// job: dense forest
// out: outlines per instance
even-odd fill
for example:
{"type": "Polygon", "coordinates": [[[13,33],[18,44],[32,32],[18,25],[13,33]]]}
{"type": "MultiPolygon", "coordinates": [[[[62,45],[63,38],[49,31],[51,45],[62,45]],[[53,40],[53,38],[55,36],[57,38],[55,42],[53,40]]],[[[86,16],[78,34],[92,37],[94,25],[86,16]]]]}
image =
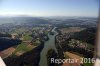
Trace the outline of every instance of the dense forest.
{"type": "Polygon", "coordinates": [[[76,39],[83,41],[84,41],[93,45],[94,45],[96,37],[96,28],[89,28],[85,29],[79,32],[74,33],[73,38],[76,39]]]}
{"type": "Polygon", "coordinates": [[[0,43],[1,47],[0,45],[0,51],[1,51],[10,47],[20,44],[22,41],[18,39],[11,39],[6,37],[4,38],[5,37],[0,37],[0,43]]]}

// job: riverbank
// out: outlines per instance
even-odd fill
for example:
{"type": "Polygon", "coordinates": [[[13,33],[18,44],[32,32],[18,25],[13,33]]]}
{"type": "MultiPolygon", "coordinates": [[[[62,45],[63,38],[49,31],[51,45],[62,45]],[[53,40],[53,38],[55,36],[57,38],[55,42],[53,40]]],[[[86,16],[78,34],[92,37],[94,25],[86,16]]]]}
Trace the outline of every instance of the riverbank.
{"type": "Polygon", "coordinates": [[[47,54],[48,50],[53,49],[57,52],[57,50],[55,46],[55,37],[57,34],[56,30],[55,32],[56,27],[55,27],[50,31],[54,32],[54,35],[51,35],[48,33],[49,40],[44,43],[44,47],[40,54],[40,59],[39,66],[48,66],[47,61],[47,54]]]}
{"type": "Polygon", "coordinates": [[[44,42],[43,41],[40,45],[28,52],[27,52],[20,56],[15,58],[11,56],[7,58],[4,59],[5,64],[8,66],[26,66],[24,65],[29,66],[39,66],[40,54],[40,53],[42,50],[44,46],[44,42]]]}

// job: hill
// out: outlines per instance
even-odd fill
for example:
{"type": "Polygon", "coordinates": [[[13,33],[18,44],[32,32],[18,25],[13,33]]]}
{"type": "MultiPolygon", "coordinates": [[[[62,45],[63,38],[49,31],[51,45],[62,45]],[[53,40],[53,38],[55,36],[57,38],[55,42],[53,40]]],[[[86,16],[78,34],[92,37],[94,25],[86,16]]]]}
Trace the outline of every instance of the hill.
{"type": "Polygon", "coordinates": [[[96,37],[95,38],[96,34],[96,28],[87,28],[79,32],[74,33],[74,34],[73,38],[76,39],[83,41],[84,41],[93,45],[94,45],[96,37]]]}

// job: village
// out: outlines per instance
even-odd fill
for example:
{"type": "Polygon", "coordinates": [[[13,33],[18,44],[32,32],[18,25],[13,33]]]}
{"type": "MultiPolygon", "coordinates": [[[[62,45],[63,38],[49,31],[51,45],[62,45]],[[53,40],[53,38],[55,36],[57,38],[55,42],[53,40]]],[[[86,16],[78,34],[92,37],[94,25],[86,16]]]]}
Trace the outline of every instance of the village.
{"type": "Polygon", "coordinates": [[[41,42],[45,42],[45,41],[49,40],[48,35],[48,34],[52,28],[52,26],[50,25],[43,25],[41,26],[37,26],[33,28],[28,30],[29,29],[22,28],[11,31],[14,33],[12,33],[10,38],[9,39],[17,40],[16,39],[23,41],[21,42],[22,43],[8,48],[0,52],[0,55],[3,59],[8,57],[11,56],[15,57],[18,56],[22,55],[22,54],[27,52],[28,51],[32,50],[33,49],[41,44],[41,42]],[[21,30],[21,31],[18,30],[22,29],[21,30]]]}

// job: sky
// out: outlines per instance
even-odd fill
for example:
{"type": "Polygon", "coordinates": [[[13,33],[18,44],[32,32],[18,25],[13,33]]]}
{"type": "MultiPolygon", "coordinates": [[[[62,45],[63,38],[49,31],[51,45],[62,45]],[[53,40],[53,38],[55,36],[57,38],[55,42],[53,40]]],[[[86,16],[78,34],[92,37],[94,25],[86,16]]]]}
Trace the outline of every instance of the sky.
{"type": "Polygon", "coordinates": [[[92,17],[98,16],[99,8],[99,0],[0,0],[0,15],[22,15],[37,16],[92,16],[90,17],[94,16],[92,17]]]}

